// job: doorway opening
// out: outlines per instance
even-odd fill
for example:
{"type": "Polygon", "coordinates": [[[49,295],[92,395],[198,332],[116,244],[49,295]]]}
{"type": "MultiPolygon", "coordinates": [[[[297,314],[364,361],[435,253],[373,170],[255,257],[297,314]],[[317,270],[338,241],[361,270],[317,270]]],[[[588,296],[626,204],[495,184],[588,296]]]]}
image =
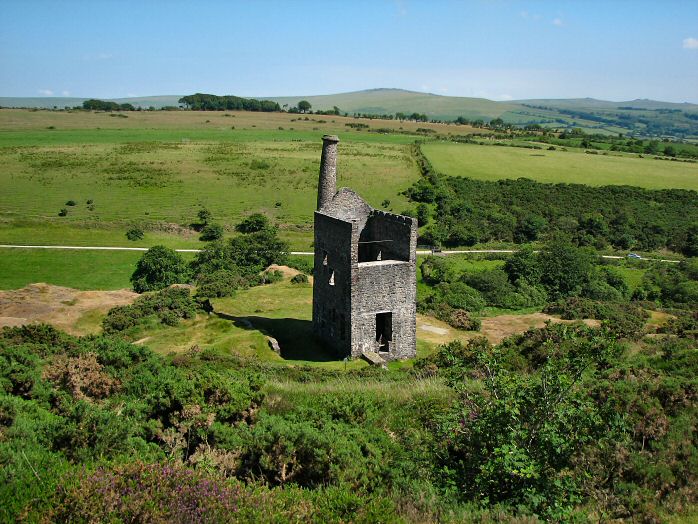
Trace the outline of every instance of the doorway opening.
{"type": "Polygon", "coordinates": [[[378,352],[390,352],[390,344],[392,341],[392,312],[376,313],[376,341],[378,344],[378,352]]]}

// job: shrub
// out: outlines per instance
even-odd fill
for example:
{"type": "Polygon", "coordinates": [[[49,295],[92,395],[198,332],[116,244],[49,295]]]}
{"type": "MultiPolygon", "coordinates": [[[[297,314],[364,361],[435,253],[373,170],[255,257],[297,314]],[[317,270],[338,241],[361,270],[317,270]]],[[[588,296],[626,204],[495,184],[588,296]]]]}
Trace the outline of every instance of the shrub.
{"type": "Polygon", "coordinates": [[[107,314],[102,323],[104,332],[108,334],[126,332],[132,328],[138,326],[147,321],[148,318],[156,317],[160,322],[170,326],[177,325],[181,318],[188,319],[196,316],[196,303],[191,296],[188,288],[178,287],[171,287],[158,292],[141,296],[132,305],[118,306],[111,309],[107,314]]]}
{"type": "Polygon", "coordinates": [[[77,204],[77,202],[73,200],[68,200],[65,204],[65,205],[70,206],[76,206],[77,204]]]}
{"type": "Polygon", "coordinates": [[[438,293],[444,302],[453,308],[471,311],[480,311],[484,308],[486,304],[481,294],[476,290],[462,282],[455,282],[451,283],[445,283],[439,284],[436,288],[438,293]]]}
{"type": "Polygon", "coordinates": [[[203,208],[198,211],[197,215],[199,220],[202,225],[206,225],[210,221],[212,217],[212,213],[207,209],[203,208]]]}
{"type": "Polygon", "coordinates": [[[55,522],[134,522],[138,521],[157,522],[201,522],[204,515],[207,522],[234,522],[239,509],[241,492],[239,485],[231,485],[214,478],[202,471],[195,471],[174,463],[153,464],[135,463],[120,465],[111,470],[100,468],[93,472],[84,472],[67,482],[65,489],[61,490],[58,502],[49,514],[49,520],[55,522]]]}
{"type": "Polygon", "coordinates": [[[259,213],[255,213],[247,217],[240,222],[236,227],[237,231],[244,233],[253,233],[261,231],[270,227],[270,223],[268,218],[264,215],[259,213]]]}
{"type": "Polygon", "coordinates": [[[271,284],[283,281],[283,273],[279,270],[266,270],[262,275],[262,284],[271,284]]]}
{"type": "Polygon", "coordinates": [[[312,257],[300,256],[290,256],[286,263],[288,266],[304,273],[307,275],[312,275],[314,267],[314,262],[312,257]]]}
{"type": "Polygon", "coordinates": [[[201,230],[200,240],[205,241],[212,241],[222,239],[224,230],[222,226],[218,224],[208,224],[201,230]]]}
{"type": "Polygon", "coordinates": [[[136,241],[140,240],[144,238],[144,231],[141,229],[136,227],[130,229],[126,232],[126,236],[128,240],[132,241],[136,241]]]}
{"type": "Polygon", "coordinates": [[[293,276],[290,280],[292,284],[306,284],[310,281],[309,280],[307,275],[303,273],[299,273],[299,274],[293,276]]]}
{"type": "Polygon", "coordinates": [[[216,298],[232,296],[237,289],[244,288],[248,286],[247,280],[237,273],[233,271],[221,269],[210,273],[202,274],[197,281],[197,296],[202,297],[216,298]]]}
{"type": "Polygon", "coordinates": [[[172,249],[162,246],[155,246],[147,251],[138,262],[135,270],[130,279],[133,285],[134,290],[139,293],[163,289],[173,284],[186,283],[189,277],[189,272],[186,264],[180,255],[172,249]]]}
{"type": "Polygon", "coordinates": [[[480,319],[471,316],[470,312],[460,309],[454,309],[449,316],[448,323],[453,327],[459,329],[471,331],[479,331],[481,327],[481,323],[480,319]]]}
{"type": "Polygon", "coordinates": [[[68,211],[67,208],[63,208],[59,211],[58,216],[64,217],[68,215],[68,211]]]}

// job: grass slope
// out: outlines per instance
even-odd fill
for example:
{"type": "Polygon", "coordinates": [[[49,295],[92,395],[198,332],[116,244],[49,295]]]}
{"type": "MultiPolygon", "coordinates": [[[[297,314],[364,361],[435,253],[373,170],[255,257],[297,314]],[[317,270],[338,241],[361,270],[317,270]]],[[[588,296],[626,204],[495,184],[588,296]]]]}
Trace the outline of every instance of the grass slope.
{"type": "Polygon", "coordinates": [[[698,164],[650,160],[622,155],[591,155],[578,151],[564,151],[532,150],[519,148],[446,143],[429,143],[422,146],[422,150],[436,170],[448,175],[468,177],[483,180],[514,179],[522,177],[546,183],[575,183],[595,186],[612,185],[628,185],[653,189],[673,188],[698,190],[698,164]]]}
{"type": "Polygon", "coordinates": [[[100,289],[109,290],[131,288],[129,279],[135,268],[135,264],[142,254],[138,252],[119,252],[51,250],[11,249],[0,249],[0,289],[19,289],[31,283],[43,282],[83,290],[100,289]]]}
{"type": "MultiPolygon", "coordinates": [[[[401,211],[408,205],[402,193],[419,175],[407,147],[416,137],[409,134],[384,134],[353,131],[344,124],[357,122],[354,118],[298,117],[289,114],[161,112],[132,113],[126,118],[110,117],[108,113],[62,113],[42,111],[1,110],[0,121],[0,243],[69,244],[73,239],[83,245],[124,244],[124,232],[132,225],[156,225],[144,243],[128,245],[151,245],[155,242],[178,247],[200,247],[196,235],[182,227],[194,222],[197,212],[203,205],[212,211],[216,221],[228,227],[228,234],[243,215],[264,211],[281,227],[283,237],[291,241],[293,249],[306,250],[310,244],[322,134],[336,133],[341,135],[339,185],[353,187],[376,208],[389,199],[392,210],[401,211]],[[62,207],[69,209],[66,217],[57,216],[62,207]],[[93,210],[88,207],[87,200],[93,200],[93,210]],[[70,199],[78,205],[65,206],[70,199]]],[[[408,132],[418,124],[405,124],[403,131],[408,132]]]]}

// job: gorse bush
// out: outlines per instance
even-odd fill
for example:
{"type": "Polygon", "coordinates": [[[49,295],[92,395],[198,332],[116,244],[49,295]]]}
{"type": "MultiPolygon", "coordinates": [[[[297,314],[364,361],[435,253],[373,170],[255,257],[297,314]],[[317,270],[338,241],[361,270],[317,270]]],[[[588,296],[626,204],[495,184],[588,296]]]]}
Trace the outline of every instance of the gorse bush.
{"type": "Polygon", "coordinates": [[[102,322],[102,326],[105,333],[110,334],[128,332],[147,322],[151,318],[156,318],[162,323],[170,326],[177,325],[180,319],[188,319],[196,317],[196,302],[191,296],[189,289],[184,287],[171,287],[155,293],[140,296],[132,305],[118,306],[111,309],[102,322]]]}
{"type": "MultiPolygon", "coordinates": [[[[557,303],[565,316],[603,316],[601,329],[576,324],[552,324],[515,335],[493,347],[485,337],[444,345],[414,363],[414,369],[329,369],[261,363],[209,347],[165,357],[115,336],[136,328],[113,329],[111,321],[138,316],[112,312],[104,322],[111,335],[76,338],[39,324],[0,331],[0,521],[80,521],[365,522],[571,521],[631,519],[655,523],[698,504],[698,443],[695,428],[698,412],[698,356],[695,351],[696,311],[672,309],[672,320],[661,326],[665,335],[621,342],[615,325],[623,315],[642,317],[641,309],[623,302],[600,302],[572,296],[557,303]]],[[[131,307],[141,315],[136,322],[168,322],[195,313],[188,289],[176,287],[141,296],[131,307]]],[[[693,275],[691,267],[678,268],[684,276],[693,275]]]]}

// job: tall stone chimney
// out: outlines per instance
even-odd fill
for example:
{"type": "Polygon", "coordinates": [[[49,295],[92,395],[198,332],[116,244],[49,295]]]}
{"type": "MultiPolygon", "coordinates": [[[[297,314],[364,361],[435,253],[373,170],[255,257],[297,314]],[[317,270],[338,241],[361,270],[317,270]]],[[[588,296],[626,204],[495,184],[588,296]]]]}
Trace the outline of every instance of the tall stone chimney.
{"type": "Polygon", "coordinates": [[[338,137],[334,135],[326,135],[322,137],[323,143],[318,189],[317,210],[322,210],[326,205],[330,203],[336,192],[336,177],[337,155],[337,145],[339,141],[338,137]]]}

